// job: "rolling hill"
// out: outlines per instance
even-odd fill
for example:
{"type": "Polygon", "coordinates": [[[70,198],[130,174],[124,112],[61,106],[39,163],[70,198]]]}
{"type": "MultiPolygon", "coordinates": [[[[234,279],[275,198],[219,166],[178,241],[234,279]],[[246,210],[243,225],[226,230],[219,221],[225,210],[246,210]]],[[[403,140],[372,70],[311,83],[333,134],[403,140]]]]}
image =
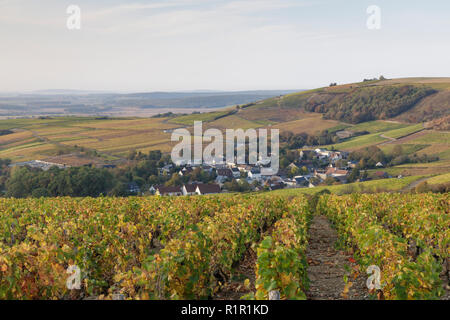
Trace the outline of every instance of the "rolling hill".
{"type": "MultiPolygon", "coordinates": [[[[374,145],[378,146],[385,152],[390,153],[396,145],[401,144],[405,153],[412,154],[435,156],[439,157],[439,161],[426,164],[410,164],[403,167],[400,172],[427,174],[432,173],[445,173],[450,166],[450,133],[447,133],[450,114],[450,78],[411,78],[376,81],[371,81],[320,88],[312,90],[278,96],[237,106],[224,108],[209,112],[162,116],[151,118],[138,117],[118,118],[94,117],[59,117],[51,116],[27,119],[16,119],[0,120],[0,130],[6,130],[4,135],[0,136],[0,158],[9,158],[14,162],[38,159],[43,160],[58,156],[84,152],[94,153],[104,161],[120,160],[124,158],[130,150],[146,152],[154,149],[169,153],[175,143],[170,142],[171,130],[178,127],[190,128],[197,119],[203,121],[204,131],[208,128],[217,128],[223,130],[229,128],[276,128],[296,134],[305,133],[313,135],[325,130],[332,133],[343,131],[363,134],[343,139],[326,147],[350,151],[374,145]],[[369,116],[353,117],[358,112],[369,116]]],[[[152,99],[168,99],[164,93],[155,93],[150,95],[152,99]]],[[[149,94],[130,94],[127,98],[143,99],[149,94]]],[[[187,99],[196,94],[183,94],[179,98],[187,99]]],[[[205,97],[212,93],[204,93],[205,97]]]]}

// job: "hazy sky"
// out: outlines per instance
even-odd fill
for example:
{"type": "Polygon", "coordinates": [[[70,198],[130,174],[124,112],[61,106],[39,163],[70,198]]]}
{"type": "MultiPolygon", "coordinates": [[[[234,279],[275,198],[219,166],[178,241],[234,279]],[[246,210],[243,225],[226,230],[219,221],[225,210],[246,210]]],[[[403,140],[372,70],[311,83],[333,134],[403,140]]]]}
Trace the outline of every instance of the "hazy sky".
{"type": "Polygon", "coordinates": [[[0,91],[20,91],[46,89],[65,89],[137,91],[214,89],[219,90],[276,89],[301,89],[327,85],[331,82],[345,83],[382,75],[389,77],[432,76],[450,76],[450,0],[370,0],[152,0],[0,0],[0,91]],[[81,30],[68,30],[66,26],[68,6],[73,4],[81,7],[81,30]],[[365,24],[369,16],[366,11],[368,5],[378,5],[381,10],[381,30],[369,30],[365,24]]]}

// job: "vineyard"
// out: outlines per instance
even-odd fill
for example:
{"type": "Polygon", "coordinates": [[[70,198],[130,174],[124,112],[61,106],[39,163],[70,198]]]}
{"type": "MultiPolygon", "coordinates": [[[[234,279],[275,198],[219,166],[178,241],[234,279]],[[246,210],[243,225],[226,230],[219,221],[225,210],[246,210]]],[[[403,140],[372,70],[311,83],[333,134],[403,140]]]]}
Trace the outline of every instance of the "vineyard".
{"type": "Polygon", "coordinates": [[[338,246],[350,254],[363,272],[370,266],[378,266],[381,271],[381,288],[367,292],[371,299],[438,299],[442,297],[448,282],[450,243],[449,195],[423,194],[356,194],[345,196],[324,195],[290,197],[267,193],[258,195],[245,195],[198,197],[98,198],[0,199],[0,299],[110,299],[119,294],[128,299],[215,299],[229,281],[239,281],[240,298],[264,300],[273,292],[278,292],[281,299],[308,299],[309,284],[307,251],[311,221],[314,215],[326,216],[339,236],[338,246]],[[255,254],[252,277],[237,280],[236,270],[252,250],[255,254]],[[75,265],[79,270],[80,288],[68,288],[68,268],[75,265]]]}

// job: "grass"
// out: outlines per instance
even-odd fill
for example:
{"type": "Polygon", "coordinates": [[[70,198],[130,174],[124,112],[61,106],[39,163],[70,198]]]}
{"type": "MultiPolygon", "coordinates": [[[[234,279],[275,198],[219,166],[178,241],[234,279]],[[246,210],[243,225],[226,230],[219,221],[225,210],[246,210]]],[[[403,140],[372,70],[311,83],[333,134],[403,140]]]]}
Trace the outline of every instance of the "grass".
{"type": "Polygon", "coordinates": [[[194,124],[194,121],[199,121],[208,122],[213,121],[219,118],[227,115],[230,111],[218,111],[214,112],[211,112],[181,116],[169,120],[169,123],[180,124],[180,125],[191,126],[194,124]]]}
{"type": "Polygon", "coordinates": [[[158,145],[158,149],[170,152],[170,133],[164,133],[163,129],[170,129],[178,127],[177,125],[166,123],[166,119],[125,118],[104,120],[91,117],[62,117],[49,119],[13,119],[0,121],[0,128],[19,129],[21,130],[9,135],[0,136],[0,157],[9,158],[14,161],[20,161],[38,159],[44,159],[50,156],[56,155],[61,148],[78,146],[99,151],[106,158],[116,159],[118,156],[126,154],[129,150],[135,148],[139,151],[153,149],[158,145]]]}
{"type": "MultiPolygon", "coordinates": [[[[403,153],[404,154],[409,155],[417,152],[424,149],[424,148],[428,147],[428,145],[414,144],[403,144],[401,145],[403,153]]],[[[388,144],[380,146],[380,149],[387,155],[392,155],[393,152],[396,145],[392,144],[388,144]]]]}
{"type": "MultiPolygon", "coordinates": [[[[369,131],[367,129],[371,130],[376,132],[369,134],[355,137],[340,143],[333,145],[326,146],[328,149],[333,147],[338,150],[348,150],[350,151],[390,141],[388,140],[390,139],[382,137],[383,134],[385,137],[394,138],[399,138],[416,132],[422,130],[422,124],[412,125],[403,126],[399,128],[382,132],[377,130],[379,130],[382,128],[391,128],[397,124],[393,123],[388,123],[387,125],[385,121],[376,121],[368,123],[366,126],[361,125],[361,128],[367,128],[363,130],[369,131]]],[[[355,130],[353,126],[351,130],[355,130]]]]}
{"type": "Polygon", "coordinates": [[[342,194],[356,192],[373,192],[384,191],[388,192],[399,191],[405,188],[415,181],[425,177],[426,176],[411,176],[400,179],[395,178],[389,179],[374,180],[370,181],[340,185],[327,186],[323,186],[312,188],[286,189],[274,191],[274,193],[285,195],[312,194],[328,189],[331,193],[338,194],[342,194]]]}
{"type": "Polygon", "coordinates": [[[442,144],[449,144],[450,146],[450,133],[448,132],[447,132],[432,131],[428,133],[413,140],[414,143],[421,144],[433,144],[437,143],[442,144]]]}
{"type": "Polygon", "coordinates": [[[208,128],[227,129],[243,129],[245,130],[251,128],[256,128],[264,126],[260,124],[250,120],[244,119],[236,115],[231,115],[226,117],[218,119],[208,123],[207,126],[208,128]]]}
{"type": "Polygon", "coordinates": [[[273,128],[277,128],[283,131],[290,131],[296,134],[303,133],[314,134],[324,130],[337,127],[340,123],[338,121],[330,120],[324,120],[320,114],[313,114],[308,117],[298,120],[291,121],[278,124],[273,126],[273,128]]]}
{"type": "Polygon", "coordinates": [[[387,131],[383,133],[384,135],[388,137],[397,139],[414,133],[423,130],[423,125],[421,124],[415,124],[417,125],[413,125],[397,129],[387,131]]]}
{"type": "Polygon", "coordinates": [[[446,174],[439,175],[431,178],[427,180],[427,183],[431,185],[441,184],[450,182],[450,173],[446,173],[446,174]]]}
{"type": "Polygon", "coordinates": [[[362,131],[366,131],[370,133],[375,133],[387,131],[391,130],[400,129],[408,126],[407,124],[390,122],[391,121],[386,121],[376,120],[378,121],[373,121],[361,123],[348,128],[350,130],[355,132],[362,131]]]}
{"type": "Polygon", "coordinates": [[[349,151],[358,149],[387,141],[388,141],[388,139],[382,138],[379,133],[375,133],[371,134],[355,137],[341,143],[339,143],[334,145],[324,146],[329,149],[333,147],[337,150],[349,150],[349,151]]]}
{"type": "Polygon", "coordinates": [[[407,164],[403,164],[396,167],[400,168],[404,168],[415,167],[419,168],[446,167],[450,168],[450,160],[444,159],[446,160],[440,160],[435,162],[425,163],[419,163],[407,164]]]}

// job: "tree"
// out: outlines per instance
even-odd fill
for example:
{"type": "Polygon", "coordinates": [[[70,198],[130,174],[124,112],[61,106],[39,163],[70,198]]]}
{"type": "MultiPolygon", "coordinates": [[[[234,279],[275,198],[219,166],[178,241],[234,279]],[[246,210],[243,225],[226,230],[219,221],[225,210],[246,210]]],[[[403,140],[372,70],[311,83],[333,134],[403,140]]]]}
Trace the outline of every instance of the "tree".
{"type": "Polygon", "coordinates": [[[428,183],[425,181],[423,182],[418,185],[417,185],[415,189],[416,193],[425,193],[430,191],[430,189],[428,183]]]}
{"type": "Polygon", "coordinates": [[[136,159],[137,155],[137,151],[135,150],[130,150],[127,155],[127,159],[129,160],[133,160],[136,159]]]}
{"type": "Polygon", "coordinates": [[[300,170],[300,174],[303,175],[307,175],[309,172],[307,167],[305,166],[303,166],[300,170]]]}
{"type": "Polygon", "coordinates": [[[403,149],[401,145],[395,145],[393,149],[393,150],[392,154],[394,158],[399,156],[403,155],[403,149]]]}
{"type": "Polygon", "coordinates": [[[122,197],[127,196],[129,195],[126,184],[122,182],[118,182],[108,193],[109,196],[122,197]]]}
{"type": "Polygon", "coordinates": [[[348,182],[355,182],[360,176],[360,170],[358,168],[354,168],[356,169],[353,169],[347,179],[348,182]]]}
{"type": "Polygon", "coordinates": [[[288,174],[289,178],[290,176],[291,178],[296,176],[300,174],[301,170],[297,167],[296,166],[292,166],[288,174]]]}
{"type": "Polygon", "coordinates": [[[335,178],[331,177],[327,177],[324,181],[323,183],[326,185],[327,185],[329,186],[334,184],[338,181],[335,178]]]}
{"type": "Polygon", "coordinates": [[[171,178],[170,180],[165,183],[165,186],[181,186],[182,184],[181,178],[180,178],[179,174],[175,173],[174,173],[171,178]]]}
{"type": "Polygon", "coordinates": [[[32,191],[32,197],[34,198],[49,197],[50,195],[47,189],[43,188],[38,188],[32,191]]]}

